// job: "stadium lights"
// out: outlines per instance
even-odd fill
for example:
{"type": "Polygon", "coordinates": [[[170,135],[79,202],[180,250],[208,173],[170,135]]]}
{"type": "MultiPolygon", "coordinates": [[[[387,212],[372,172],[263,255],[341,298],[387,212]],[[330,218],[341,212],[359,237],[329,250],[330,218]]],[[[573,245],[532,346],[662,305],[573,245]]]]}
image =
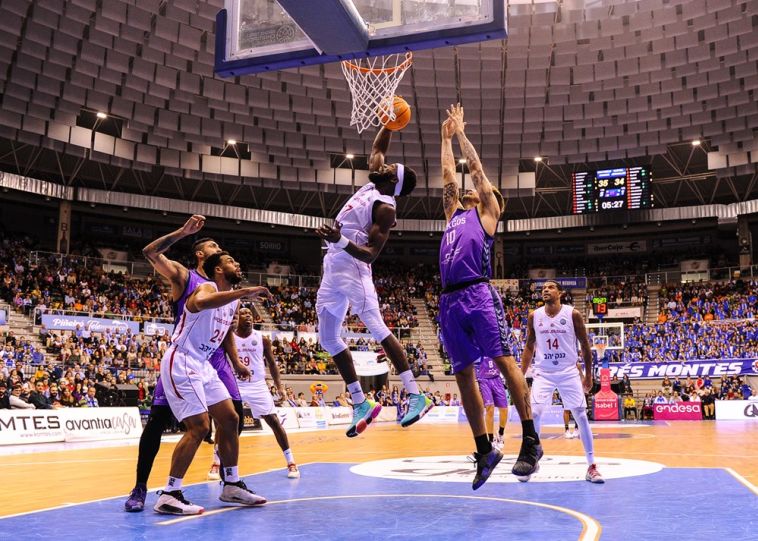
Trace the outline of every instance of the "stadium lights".
{"type": "Polygon", "coordinates": [[[100,120],[105,119],[107,118],[107,114],[103,112],[97,112],[96,114],[97,118],[102,119],[100,120]]]}
{"type": "Polygon", "coordinates": [[[346,160],[347,159],[350,160],[354,159],[354,155],[355,154],[349,153],[345,155],[346,160]]]}
{"type": "Polygon", "coordinates": [[[459,164],[466,164],[467,162],[468,161],[464,158],[460,158],[458,161],[459,164]]]}
{"type": "Polygon", "coordinates": [[[237,141],[233,139],[229,139],[228,141],[227,139],[227,145],[228,145],[232,146],[237,144],[237,141]]]}
{"type": "Polygon", "coordinates": [[[696,139],[691,142],[692,146],[699,146],[701,143],[702,142],[698,139],[696,139]]]}
{"type": "Polygon", "coordinates": [[[534,161],[538,163],[543,161],[543,158],[540,156],[535,156],[534,159],[534,161]]]}

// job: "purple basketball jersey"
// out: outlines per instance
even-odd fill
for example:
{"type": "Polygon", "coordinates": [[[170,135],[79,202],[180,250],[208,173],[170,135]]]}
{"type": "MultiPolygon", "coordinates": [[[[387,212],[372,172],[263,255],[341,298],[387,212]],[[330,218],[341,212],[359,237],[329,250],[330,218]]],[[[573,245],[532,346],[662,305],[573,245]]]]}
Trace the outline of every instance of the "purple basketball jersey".
{"type": "Polygon", "coordinates": [[[491,278],[491,256],[494,239],[487,234],[482,226],[477,207],[467,210],[457,210],[447,225],[441,244],[439,261],[440,265],[441,280],[443,288],[483,278],[491,278]]]}
{"type": "Polygon", "coordinates": [[[476,376],[478,380],[494,378],[500,376],[500,372],[498,368],[492,359],[488,357],[481,357],[475,364],[477,372],[476,371],[476,376]]]}

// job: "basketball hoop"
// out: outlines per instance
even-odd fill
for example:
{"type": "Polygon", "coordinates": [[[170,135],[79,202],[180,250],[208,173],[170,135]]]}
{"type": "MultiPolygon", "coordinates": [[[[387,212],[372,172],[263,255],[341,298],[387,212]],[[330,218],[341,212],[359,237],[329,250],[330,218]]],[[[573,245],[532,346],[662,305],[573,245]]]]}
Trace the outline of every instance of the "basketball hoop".
{"type": "Polygon", "coordinates": [[[412,52],[341,61],[342,70],[348,83],[353,99],[353,104],[350,125],[355,125],[359,133],[372,126],[377,127],[389,121],[395,120],[395,114],[393,106],[393,98],[400,81],[412,63],[412,52]]]}
{"type": "Polygon", "coordinates": [[[599,335],[601,336],[593,336],[593,342],[592,349],[596,350],[598,357],[598,362],[602,362],[604,358],[605,352],[608,346],[607,336],[599,335]]]}

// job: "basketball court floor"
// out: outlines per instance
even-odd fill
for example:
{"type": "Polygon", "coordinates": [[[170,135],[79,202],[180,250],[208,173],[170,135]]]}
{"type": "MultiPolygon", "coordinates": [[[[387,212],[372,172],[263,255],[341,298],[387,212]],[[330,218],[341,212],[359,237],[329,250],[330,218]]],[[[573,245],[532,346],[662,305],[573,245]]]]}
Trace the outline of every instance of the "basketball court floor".
{"type": "MultiPolygon", "coordinates": [[[[241,439],[241,466],[247,485],[270,500],[263,508],[238,508],[218,501],[219,483],[204,481],[211,455],[211,445],[203,444],[187,477],[187,497],[206,508],[205,514],[193,517],[160,516],[151,510],[157,496],[151,491],[144,513],[125,514],[122,503],[132,486],[137,444],[54,451],[5,450],[0,465],[4,497],[0,532],[21,539],[140,539],[193,539],[199,537],[221,539],[406,539],[423,536],[438,539],[605,540],[654,539],[758,539],[758,424],[736,421],[593,425],[599,467],[606,479],[605,485],[593,485],[582,480],[586,469],[580,440],[564,440],[560,427],[549,427],[542,433],[546,454],[540,472],[529,483],[521,484],[509,473],[519,444],[516,425],[509,425],[504,460],[488,483],[475,493],[470,487],[475,468],[465,457],[473,448],[467,426],[421,424],[406,430],[389,424],[375,426],[356,439],[347,439],[340,429],[291,433],[291,444],[303,474],[300,480],[287,479],[281,455],[272,435],[258,435],[241,439]]],[[[164,483],[174,442],[164,442],[148,485],[155,490],[164,483]]]]}

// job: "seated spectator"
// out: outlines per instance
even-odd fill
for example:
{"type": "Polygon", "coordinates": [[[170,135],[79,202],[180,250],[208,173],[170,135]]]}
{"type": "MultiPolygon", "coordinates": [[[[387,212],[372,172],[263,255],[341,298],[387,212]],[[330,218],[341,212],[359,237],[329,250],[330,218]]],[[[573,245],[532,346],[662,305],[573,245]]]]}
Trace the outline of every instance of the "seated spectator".
{"type": "Polygon", "coordinates": [[[641,419],[643,420],[647,419],[652,420],[654,412],[653,411],[653,397],[647,392],[643,400],[643,404],[641,412],[641,419]]]}
{"type": "Polygon", "coordinates": [[[87,388],[87,393],[79,402],[79,407],[99,407],[99,403],[96,397],[96,389],[93,385],[87,388]]]}
{"type": "Polygon", "coordinates": [[[632,394],[626,394],[623,402],[624,414],[624,420],[628,419],[630,414],[633,414],[635,420],[638,420],[637,411],[637,407],[636,402],[632,394]]]}
{"type": "Polygon", "coordinates": [[[35,386],[35,390],[31,393],[29,399],[29,403],[33,405],[37,409],[52,409],[52,404],[48,398],[45,393],[45,386],[44,382],[40,380],[36,382],[35,386]]]}
{"type": "Polygon", "coordinates": [[[659,390],[654,400],[653,399],[654,404],[666,404],[669,402],[667,398],[663,395],[663,391],[659,390]]]}
{"type": "Polygon", "coordinates": [[[25,400],[22,394],[23,390],[22,385],[18,384],[13,387],[12,392],[9,398],[9,402],[11,409],[35,409],[34,405],[25,400]]]}

